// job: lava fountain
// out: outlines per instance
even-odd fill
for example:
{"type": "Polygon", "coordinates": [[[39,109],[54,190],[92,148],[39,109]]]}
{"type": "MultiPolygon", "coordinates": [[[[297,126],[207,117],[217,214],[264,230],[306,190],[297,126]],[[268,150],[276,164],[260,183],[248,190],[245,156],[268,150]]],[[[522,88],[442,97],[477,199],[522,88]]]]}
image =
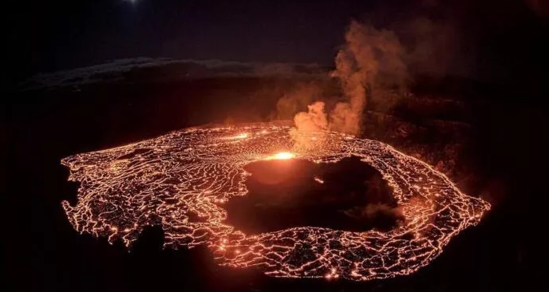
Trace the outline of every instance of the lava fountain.
{"type": "Polygon", "coordinates": [[[262,123],[237,126],[190,128],[153,139],[111,149],[75,155],[61,160],[71,170],[69,180],[80,182],[76,206],[71,206],[68,201],[61,202],[70,222],[78,232],[107,237],[110,243],[120,239],[129,247],[146,226],[161,225],[165,234],[165,248],[208,246],[219,265],[240,268],[254,268],[276,277],[346,279],[361,281],[388,278],[412,273],[427,264],[440,254],[451,238],[467,227],[478,223],[490,206],[487,202],[461,193],[448,178],[425,163],[404,154],[381,142],[357,138],[336,132],[300,133],[300,139],[316,140],[320,134],[323,138],[318,147],[303,149],[296,146],[290,134],[291,125],[284,123],[262,123]],[[359,157],[379,171],[390,187],[404,217],[404,222],[394,229],[384,232],[374,230],[355,232],[318,227],[304,226],[253,235],[248,235],[226,223],[227,211],[222,207],[231,198],[248,194],[244,182],[249,174],[244,169],[244,165],[262,160],[285,160],[297,158],[319,163],[334,163],[351,155],[359,157]]]}

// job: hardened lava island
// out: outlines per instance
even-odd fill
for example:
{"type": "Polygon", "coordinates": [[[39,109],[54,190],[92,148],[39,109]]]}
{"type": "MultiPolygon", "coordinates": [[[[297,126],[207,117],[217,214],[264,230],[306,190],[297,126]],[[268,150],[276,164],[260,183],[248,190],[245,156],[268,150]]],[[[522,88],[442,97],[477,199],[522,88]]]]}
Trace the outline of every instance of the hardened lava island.
{"type": "Polygon", "coordinates": [[[192,128],[176,131],[160,137],[116,148],[70,156],[61,161],[70,168],[70,180],[80,182],[76,206],[71,206],[66,200],[62,203],[70,222],[78,232],[108,238],[110,243],[120,239],[128,246],[138,239],[140,232],[147,226],[161,225],[164,231],[166,247],[174,248],[206,245],[220,265],[238,268],[255,268],[270,276],[300,278],[341,278],[358,281],[388,278],[412,273],[426,265],[440,254],[453,236],[469,226],[477,224],[490,206],[487,202],[461,193],[448,178],[425,163],[402,153],[383,143],[334,132],[297,133],[286,123],[261,123],[246,125],[192,128]],[[317,163],[334,163],[351,156],[356,156],[379,171],[390,187],[405,220],[395,228],[385,232],[374,230],[355,232],[326,228],[305,226],[251,235],[245,233],[226,222],[227,212],[223,206],[233,197],[247,195],[245,181],[249,175],[244,168],[246,164],[263,160],[283,160],[302,159],[317,163]]]}

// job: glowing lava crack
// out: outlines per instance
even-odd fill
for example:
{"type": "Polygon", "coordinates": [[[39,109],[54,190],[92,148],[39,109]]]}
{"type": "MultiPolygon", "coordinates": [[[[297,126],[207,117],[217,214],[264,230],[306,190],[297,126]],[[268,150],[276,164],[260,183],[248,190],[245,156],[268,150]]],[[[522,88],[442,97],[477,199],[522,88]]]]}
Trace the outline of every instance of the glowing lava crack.
{"type": "Polygon", "coordinates": [[[219,264],[237,268],[254,267],[268,275],[280,277],[320,277],[359,280],[379,279],[412,273],[438,256],[451,238],[466,227],[477,224],[490,205],[482,200],[464,195],[445,176],[419,160],[405,155],[378,141],[359,139],[339,133],[329,132],[301,134],[299,139],[309,139],[317,143],[316,147],[297,148],[292,140],[289,124],[269,123],[230,127],[214,127],[194,128],[172,133],[153,139],[108,150],[75,155],[61,160],[71,171],[69,179],[80,182],[77,205],[72,207],[66,200],[62,203],[71,223],[77,231],[107,237],[110,242],[120,239],[128,246],[137,239],[139,234],[146,226],[161,225],[165,233],[165,245],[170,247],[206,245],[210,248],[219,264]],[[263,159],[304,159],[319,163],[335,162],[352,155],[360,157],[378,170],[393,189],[393,194],[405,217],[404,223],[388,232],[371,231],[353,232],[306,226],[249,236],[225,223],[228,214],[222,205],[232,197],[246,195],[247,191],[244,182],[248,175],[242,166],[263,159]]]}

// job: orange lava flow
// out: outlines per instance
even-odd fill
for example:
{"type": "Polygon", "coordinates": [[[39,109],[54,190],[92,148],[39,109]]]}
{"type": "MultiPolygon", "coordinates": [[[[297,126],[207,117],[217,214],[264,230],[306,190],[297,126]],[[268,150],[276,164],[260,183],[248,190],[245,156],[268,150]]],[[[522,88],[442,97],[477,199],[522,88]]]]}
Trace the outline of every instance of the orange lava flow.
{"type": "Polygon", "coordinates": [[[322,136],[316,147],[304,149],[296,147],[289,133],[290,125],[282,123],[266,123],[227,127],[193,128],[175,132],[153,139],[112,149],[75,155],[62,160],[62,164],[68,166],[71,172],[69,180],[80,182],[77,205],[72,206],[65,200],[62,204],[71,223],[78,232],[107,237],[110,243],[120,239],[129,247],[146,226],[161,225],[165,234],[165,246],[173,248],[206,245],[220,265],[241,268],[253,267],[272,277],[302,277],[334,279],[341,278],[360,281],[380,279],[409,274],[426,265],[440,254],[450,239],[466,227],[477,224],[490,206],[487,202],[461,193],[448,178],[425,163],[399,152],[390,146],[374,140],[360,139],[334,132],[304,134],[299,138],[318,141],[316,137],[322,136]],[[242,167],[257,160],[298,158],[320,163],[332,163],[352,155],[357,156],[377,169],[392,188],[393,194],[405,218],[402,224],[387,232],[376,231],[354,232],[306,226],[253,235],[248,235],[225,223],[227,212],[222,205],[233,197],[248,194],[244,182],[248,174],[242,167]]]}
{"type": "Polygon", "coordinates": [[[295,154],[294,154],[290,152],[280,152],[273,155],[266,157],[265,160],[287,160],[291,159],[295,157],[295,154]]]}

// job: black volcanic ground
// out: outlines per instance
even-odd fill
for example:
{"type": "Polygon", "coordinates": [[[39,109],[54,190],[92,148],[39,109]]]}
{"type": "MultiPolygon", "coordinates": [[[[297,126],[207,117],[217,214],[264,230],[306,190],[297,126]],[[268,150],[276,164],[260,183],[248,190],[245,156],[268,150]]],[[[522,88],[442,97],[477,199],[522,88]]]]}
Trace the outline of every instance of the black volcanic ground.
{"type": "MultiPolygon", "coordinates": [[[[467,194],[482,197],[493,203],[493,209],[479,225],[455,237],[440,257],[412,276],[362,283],[290,280],[260,276],[249,271],[220,268],[213,260],[209,251],[199,247],[188,250],[162,249],[163,234],[161,225],[145,232],[130,253],[119,242],[113,246],[102,240],[75,231],[68,221],[59,202],[68,198],[74,205],[78,184],[67,182],[68,170],[59,163],[61,159],[70,155],[114,147],[159,136],[170,131],[211,122],[267,120],[280,97],[296,88],[294,84],[307,80],[263,78],[211,78],[172,82],[120,82],[91,84],[83,86],[11,93],[0,103],[5,115],[0,114],[0,134],[7,143],[0,143],[6,158],[5,168],[7,187],[4,198],[7,209],[6,249],[7,285],[19,291],[73,291],[77,286],[79,291],[155,291],[179,289],[194,291],[429,291],[544,291],[539,287],[546,287],[546,262],[541,255],[546,254],[546,244],[540,231],[546,229],[545,204],[542,199],[547,192],[546,173],[547,140],[542,134],[544,125],[549,125],[546,102],[534,105],[523,92],[515,95],[508,87],[484,88],[458,82],[418,83],[410,96],[399,101],[391,111],[381,112],[370,104],[364,116],[364,132],[361,136],[388,143],[404,153],[418,157],[443,171],[467,194]]],[[[303,225],[323,226],[352,230],[364,230],[373,227],[364,225],[341,212],[349,209],[342,199],[350,196],[349,191],[340,193],[335,208],[322,201],[336,195],[313,191],[300,197],[293,195],[285,196],[271,188],[278,200],[287,200],[299,216],[289,217],[291,209],[284,210],[280,202],[253,189],[253,174],[246,182],[251,193],[244,197],[231,199],[227,204],[231,224],[251,233],[303,225]],[[312,202],[328,211],[320,213],[339,218],[331,227],[317,214],[307,219],[303,212],[311,212],[307,204],[312,202]],[[230,209],[238,200],[244,200],[239,209],[230,209]],[[260,220],[272,225],[260,229],[260,220]],[[275,217],[285,223],[274,224],[275,217]]],[[[373,198],[371,190],[364,189],[359,199],[373,198]]],[[[331,180],[321,174],[327,188],[331,180]]],[[[319,187],[315,181],[308,179],[308,185],[319,187]]],[[[365,181],[374,176],[364,175],[365,181]]],[[[358,206],[369,206],[368,201],[358,206]]]]}
{"type": "Polygon", "coordinates": [[[245,182],[249,192],[246,196],[232,198],[224,207],[228,212],[227,222],[246,233],[254,234],[302,226],[324,227],[346,231],[388,230],[394,227],[403,219],[396,208],[396,203],[392,197],[392,190],[382,178],[378,171],[357,157],[343,159],[336,163],[323,163],[317,164],[309,161],[296,159],[261,161],[246,165],[245,170],[251,174],[245,182]],[[323,183],[314,179],[319,178],[323,183]]]}

